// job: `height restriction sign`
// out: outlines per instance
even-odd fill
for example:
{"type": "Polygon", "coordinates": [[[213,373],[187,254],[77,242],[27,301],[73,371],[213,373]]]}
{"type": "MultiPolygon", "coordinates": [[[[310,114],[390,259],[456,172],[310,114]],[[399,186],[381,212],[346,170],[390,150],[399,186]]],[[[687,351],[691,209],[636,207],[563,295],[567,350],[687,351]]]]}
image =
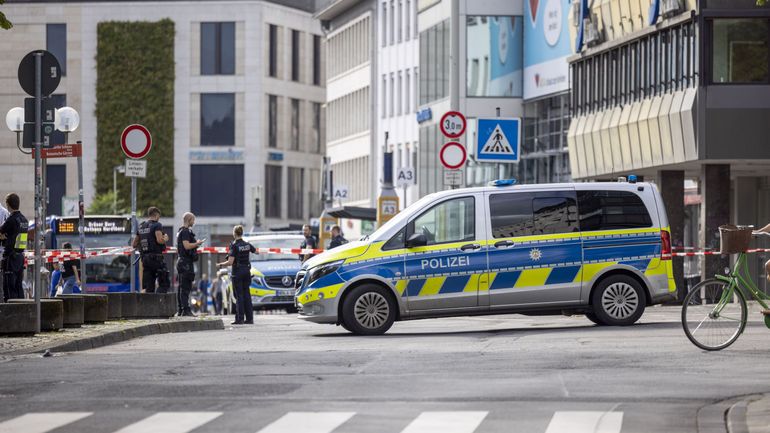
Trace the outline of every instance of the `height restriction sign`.
{"type": "Polygon", "coordinates": [[[440,123],[440,127],[442,132],[446,137],[454,139],[462,136],[466,128],[466,119],[462,113],[455,111],[449,111],[442,116],[440,123]]]}

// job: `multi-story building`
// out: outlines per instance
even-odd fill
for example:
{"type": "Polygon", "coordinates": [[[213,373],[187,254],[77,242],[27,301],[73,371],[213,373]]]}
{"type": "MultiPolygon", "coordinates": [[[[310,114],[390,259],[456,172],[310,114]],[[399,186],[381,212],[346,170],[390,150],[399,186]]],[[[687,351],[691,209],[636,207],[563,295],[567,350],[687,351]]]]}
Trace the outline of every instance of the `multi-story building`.
{"type": "MultiPolygon", "coordinates": [[[[568,139],[572,176],[578,179],[609,179],[632,173],[659,182],[667,207],[674,245],[681,246],[690,233],[701,233],[696,247],[719,249],[718,226],[727,223],[765,225],[770,218],[770,179],[767,175],[770,162],[767,128],[770,107],[770,9],[758,6],[754,0],[611,0],[588,2],[579,0],[570,14],[572,46],[577,53],[570,58],[573,110],[568,139]],[[699,198],[688,203],[700,203],[700,221],[685,219],[685,180],[697,183],[699,198]]],[[[727,259],[708,255],[702,270],[702,276],[710,276],[723,269],[727,259]]],[[[678,264],[675,269],[681,287],[682,265],[678,264]]]]}
{"type": "MultiPolygon", "coordinates": [[[[192,3],[169,1],[113,2],[44,2],[20,0],[4,5],[4,12],[13,20],[14,28],[3,33],[0,91],[0,103],[7,109],[21,104],[24,96],[16,80],[18,61],[29,51],[46,47],[58,57],[65,74],[57,91],[58,104],[75,107],[81,115],[81,128],[70,137],[70,141],[83,140],[86,205],[100,192],[112,189],[112,167],[104,167],[97,149],[98,109],[100,92],[121,92],[120,82],[97,89],[98,71],[97,58],[112,48],[99,28],[101,23],[115,22],[146,23],[168,18],[173,22],[172,76],[173,121],[172,158],[162,170],[173,170],[173,204],[175,215],[164,215],[169,223],[178,224],[187,209],[198,215],[198,224],[208,225],[213,234],[229,234],[233,224],[240,223],[253,228],[259,207],[263,229],[303,224],[320,213],[320,167],[326,144],[324,114],[326,74],[323,56],[325,50],[320,23],[312,17],[313,2],[298,0],[266,1],[203,1],[192,3]],[[108,172],[109,185],[105,185],[96,170],[108,172]]],[[[21,192],[25,212],[31,213],[33,192],[32,159],[17,152],[12,133],[0,134],[0,190],[21,192]]],[[[62,196],[78,195],[74,161],[53,160],[48,164],[49,214],[60,214],[62,196]]],[[[152,172],[139,183],[154,181],[152,172]]]]}

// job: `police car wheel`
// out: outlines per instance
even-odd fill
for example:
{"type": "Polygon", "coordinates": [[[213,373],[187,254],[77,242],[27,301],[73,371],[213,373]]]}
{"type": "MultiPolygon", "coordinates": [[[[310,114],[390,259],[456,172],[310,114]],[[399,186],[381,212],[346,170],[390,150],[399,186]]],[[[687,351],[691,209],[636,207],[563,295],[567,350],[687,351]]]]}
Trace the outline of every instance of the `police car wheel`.
{"type": "Polygon", "coordinates": [[[646,299],[643,290],[635,279],[624,275],[615,275],[607,278],[598,285],[592,296],[592,306],[597,319],[606,325],[617,326],[624,326],[631,325],[637,321],[644,312],[646,299]]]}
{"type": "Polygon", "coordinates": [[[597,325],[601,326],[605,325],[605,323],[599,320],[599,319],[596,314],[592,313],[585,313],[585,317],[592,322],[597,325]]]}
{"type": "Polygon", "coordinates": [[[392,325],[395,320],[396,312],[396,305],[388,291],[380,286],[369,284],[365,284],[354,289],[345,299],[343,305],[343,326],[354,334],[365,335],[380,335],[385,333],[392,325]]]}

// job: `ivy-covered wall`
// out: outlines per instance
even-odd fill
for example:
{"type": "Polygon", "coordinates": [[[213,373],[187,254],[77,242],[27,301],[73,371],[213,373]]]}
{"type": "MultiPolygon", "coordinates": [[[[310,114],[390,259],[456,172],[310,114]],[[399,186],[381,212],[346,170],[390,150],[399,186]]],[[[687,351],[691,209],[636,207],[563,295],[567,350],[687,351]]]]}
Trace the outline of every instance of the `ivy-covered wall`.
{"type": "MultiPolygon", "coordinates": [[[[97,194],[111,191],[113,186],[113,167],[124,164],[125,158],[120,145],[120,134],[126,126],[136,123],[146,126],[152,135],[152,148],[146,159],[148,163],[148,178],[137,180],[137,213],[142,216],[149,206],[158,206],[166,217],[174,214],[174,82],[175,78],[174,61],[174,23],[169,18],[155,22],[102,22],[98,24],[96,106],[97,130],[97,173],[95,186],[97,194]]],[[[130,180],[118,173],[118,195],[130,204],[130,180]]]]}

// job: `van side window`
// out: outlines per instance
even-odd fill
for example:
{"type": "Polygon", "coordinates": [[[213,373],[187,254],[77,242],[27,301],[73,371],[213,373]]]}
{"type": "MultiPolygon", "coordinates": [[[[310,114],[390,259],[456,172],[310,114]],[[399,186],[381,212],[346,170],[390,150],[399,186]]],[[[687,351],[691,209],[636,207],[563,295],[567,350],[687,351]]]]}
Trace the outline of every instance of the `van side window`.
{"type": "Polygon", "coordinates": [[[652,227],[652,221],[646,207],[641,199],[637,194],[627,191],[577,191],[580,220],[580,231],[587,231],[638,228],[652,227]]]}
{"type": "Polygon", "coordinates": [[[492,230],[493,238],[504,238],[546,234],[569,233],[578,231],[578,211],[573,191],[545,191],[543,192],[521,192],[491,195],[489,199],[492,230]]]}
{"type": "Polygon", "coordinates": [[[524,236],[532,235],[534,226],[532,202],[534,195],[531,193],[520,192],[516,193],[494,194],[489,197],[492,234],[494,238],[502,238],[524,236]]]}
{"type": "Polygon", "coordinates": [[[557,197],[552,197],[548,196],[540,197],[541,193],[538,193],[536,198],[533,199],[534,229],[532,234],[545,234],[572,233],[578,231],[578,215],[577,206],[574,198],[565,196],[557,197]]]}
{"type": "Polygon", "coordinates": [[[386,251],[391,250],[405,248],[405,228],[403,228],[398,232],[383,245],[382,250],[386,251]]]}
{"type": "Polygon", "coordinates": [[[475,240],[475,209],[473,197],[463,197],[442,202],[423,213],[410,223],[408,233],[421,233],[425,235],[428,241],[428,245],[475,240]]]}

